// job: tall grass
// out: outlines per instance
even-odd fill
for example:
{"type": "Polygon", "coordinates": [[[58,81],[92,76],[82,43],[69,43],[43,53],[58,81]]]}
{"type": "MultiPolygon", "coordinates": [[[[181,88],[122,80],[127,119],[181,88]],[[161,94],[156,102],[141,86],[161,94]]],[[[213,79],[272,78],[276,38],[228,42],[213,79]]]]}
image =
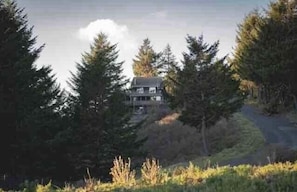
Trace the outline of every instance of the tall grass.
{"type": "MultiPolygon", "coordinates": [[[[178,167],[172,172],[167,174],[167,180],[154,180],[157,182],[147,183],[142,183],[143,178],[139,178],[131,187],[129,180],[125,183],[99,183],[91,188],[82,187],[78,188],[69,188],[57,189],[50,183],[46,185],[37,185],[35,192],[80,192],[125,191],[152,192],[156,191],[160,192],[167,191],[173,192],[186,191],[215,192],[282,192],[286,191],[290,192],[297,191],[297,187],[296,183],[297,179],[297,162],[293,163],[288,162],[284,163],[277,163],[264,166],[258,166],[242,165],[235,167],[226,166],[222,167],[210,167],[204,170],[191,163],[188,168],[178,167]]],[[[162,170],[155,169],[159,173],[153,175],[162,175],[162,170]]],[[[152,165],[152,161],[148,164],[152,165]]]]}

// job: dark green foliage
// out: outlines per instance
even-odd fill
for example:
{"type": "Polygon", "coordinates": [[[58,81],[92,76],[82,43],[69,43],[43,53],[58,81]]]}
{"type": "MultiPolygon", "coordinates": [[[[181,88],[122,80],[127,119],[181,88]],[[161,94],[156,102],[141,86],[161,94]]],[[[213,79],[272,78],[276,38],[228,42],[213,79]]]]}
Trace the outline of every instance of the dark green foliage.
{"type": "Polygon", "coordinates": [[[164,50],[160,55],[159,68],[159,73],[164,74],[164,81],[165,93],[164,93],[167,98],[167,100],[171,100],[171,99],[173,96],[173,90],[175,85],[176,77],[177,79],[178,64],[176,61],[176,59],[171,50],[171,48],[169,44],[168,44],[164,50]]]}
{"type": "Polygon", "coordinates": [[[71,114],[73,122],[73,147],[71,155],[75,167],[79,176],[83,175],[88,167],[91,169],[92,176],[107,176],[113,160],[115,156],[133,157],[134,155],[138,155],[138,149],[143,141],[136,141],[136,131],[137,127],[129,124],[130,116],[128,107],[123,103],[125,98],[124,89],[126,81],[122,75],[122,62],[117,62],[118,54],[116,50],[116,45],[111,45],[107,40],[107,36],[103,34],[99,34],[92,45],[90,53],[84,53],[81,64],[77,64],[77,72],[71,80],[71,85],[74,92],[70,106],[72,106],[73,113],[71,114]]]}
{"type": "Polygon", "coordinates": [[[189,113],[189,115],[181,116],[185,121],[189,120],[190,125],[197,127],[197,126],[201,125],[201,118],[204,113],[206,116],[206,121],[208,126],[213,125],[219,119],[222,117],[228,118],[230,115],[241,107],[243,97],[238,88],[239,82],[232,77],[234,73],[225,62],[225,58],[219,59],[215,58],[218,51],[218,42],[216,42],[210,46],[203,42],[203,37],[201,36],[197,39],[188,35],[187,40],[189,53],[184,53],[183,69],[178,73],[178,88],[176,91],[180,93],[178,103],[183,110],[184,113],[189,113]]]}
{"type": "Polygon", "coordinates": [[[0,169],[0,175],[4,174],[30,177],[51,176],[55,173],[58,174],[57,169],[59,162],[58,158],[62,158],[63,155],[58,156],[59,152],[55,148],[56,143],[55,136],[61,129],[60,124],[61,120],[59,111],[63,102],[62,94],[59,89],[52,74],[50,67],[44,67],[38,68],[33,64],[38,57],[42,47],[35,48],[36,38],[32,37],[32,28],[28,28],[27,23],[27,16],[23,14],[23,11],[17,7],[15,3],[11,1],[0,1],[0,114],[1,118],[0,141],[1,160],[0,169]]]}
{"type": "MultiPolygon", "coordinates": [[[[239,89],[239,82],[233,78],[234,73],[225,62],[225,58],[220,59],[216,59],[216,55],[218,51],[218,47],[219,43],[217,42],[211,45],[209,45],[203,42],[203,35],[198,38],[187,36],[186,40],[188,44],[189,53],[184,53],[183,68],[179,70],[175,92],[176,96],[174,101],[177,107],[181,108],[181,112],[180,120],[185,123],[195,127],[202,132],[202,136],[205,140],[205,128],[215,124],[219,119],[223,117],[227,118],[240,108],[243,102],[243,96],[239,89]]],[[[205,152],[208,153],[206,147],[206,142],[205,145],[205,152]]]]}
{"type": "Polygon", "coordinates": [[[233,63],[241,78],[255,82],[259,87],[259,98],[261,102],[268,105],[268,109],[272,112],[276,112],[277,105],[286,105],[293,102],[297,95],[296,78],[297,69],[296,64],[297,58],[296,54],[297,48],[297,32],[296,34],[297,27],[296,23],[297,23],[296,1],[283,0],[279,0],[270,4],[267,10],[262,14],[256,11],[250,13],[239,27],[237,38],[237,46],[235,50],[233,63]]]}

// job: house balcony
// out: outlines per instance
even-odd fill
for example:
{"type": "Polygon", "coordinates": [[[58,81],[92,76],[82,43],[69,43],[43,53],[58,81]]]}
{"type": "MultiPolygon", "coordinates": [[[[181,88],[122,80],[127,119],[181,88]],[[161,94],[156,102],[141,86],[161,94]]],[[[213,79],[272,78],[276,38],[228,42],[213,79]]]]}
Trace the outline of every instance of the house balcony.
{"type": "Polygon", "coordinates": [[[131,92],[127,94],[132,97],[145,96],[153,97],[154,96],[160,96],[164,95],[160,92],[155,93],[145,92],[141,93],[135,92],[131,92]]]}
{"type": "Polygon", "coordinates": [[[132,106],[151,106],[164,104],[164,101],[163,100],[159,101],[151,100],[146,100],[140,101],[142,100],[136,101],[132,101],[132,100],[130,101],[125,101],[125,104],[132,106]]]}

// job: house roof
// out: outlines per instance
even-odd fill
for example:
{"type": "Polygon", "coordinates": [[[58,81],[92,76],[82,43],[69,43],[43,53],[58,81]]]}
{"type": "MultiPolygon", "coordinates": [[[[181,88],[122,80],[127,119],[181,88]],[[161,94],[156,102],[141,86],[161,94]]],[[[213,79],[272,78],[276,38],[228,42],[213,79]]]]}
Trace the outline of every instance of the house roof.
{"type": "Polygon", "coordinates": [[[160,87],[162,83],[162,77],[134,77],[131,83],[131,87],[160,87]]]}

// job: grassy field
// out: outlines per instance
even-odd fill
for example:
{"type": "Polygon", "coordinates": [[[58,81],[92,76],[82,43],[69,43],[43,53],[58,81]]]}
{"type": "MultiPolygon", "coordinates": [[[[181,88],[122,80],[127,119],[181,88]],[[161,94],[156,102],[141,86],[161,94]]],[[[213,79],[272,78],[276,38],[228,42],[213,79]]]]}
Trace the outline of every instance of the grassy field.
{"type": "Polygon", "coordinates": [[[130,177],[123,177],[127,179],[123,182],[115,181],[112,183],[101,183],[98,181],[91,179],[86,180],[86,186],[77,188],[67,185],[63,188],[58,188],[50,184],[33,186],[25,188],[21,191],[54,192],[82,192],[117,191],[121,192],[126,191],[151,192],[179,192],[183,191],[220,192],[281,192],[286,191],[290,192],[297,191],[297,163],[288,163],[270,164],[262,167],[258,166],[242,165],[235,167],[231,167],[227,166],[221,167],[208,168],[204,170],[191,164],[186,168],[177,168],[171,172],[166,172],[159,170],[150,178],[142,176],[142,177],[136,180],[130,177]]]}

